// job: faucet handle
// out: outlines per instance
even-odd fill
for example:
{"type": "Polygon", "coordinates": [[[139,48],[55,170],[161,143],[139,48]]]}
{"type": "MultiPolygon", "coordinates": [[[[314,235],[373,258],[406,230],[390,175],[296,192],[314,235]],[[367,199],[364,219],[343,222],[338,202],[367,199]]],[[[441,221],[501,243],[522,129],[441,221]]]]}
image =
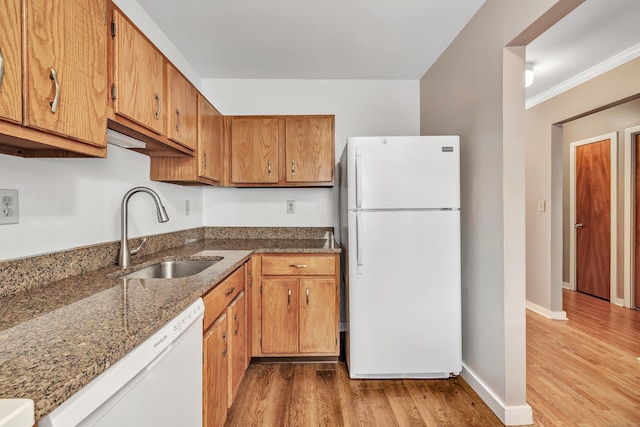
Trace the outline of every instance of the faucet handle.
{"type": "Polygon", "coordinates": [[[137,248],[133,249],[130,250],[130,255],[135,255],[139,252],[142,247],[146,242],[147,241],[147,237],[145,237],[137,248]]]}

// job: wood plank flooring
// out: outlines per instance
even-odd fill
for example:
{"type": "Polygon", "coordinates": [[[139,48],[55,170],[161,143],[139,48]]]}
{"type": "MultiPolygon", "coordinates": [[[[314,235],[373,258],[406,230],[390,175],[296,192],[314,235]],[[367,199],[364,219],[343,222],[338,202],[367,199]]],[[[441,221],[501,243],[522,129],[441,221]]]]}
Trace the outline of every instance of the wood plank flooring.
{"type": "Polygon", "coordinates": [[[336,363],[298,364],[251,364],[227,419],[226,426],[379,426],[383,427],[404,426],[502,426],[501,422],[481,400],[462,378],[443,380],[349,380],[345,362],[336,363]]]}
{"type": "Polygon", "coordinates": [[[640,426],[640,363],[637,359],[640,354],[640,312],[619,307],[602,300],[579,293],[564,290],[564,305],[569,321],[552,321],[532,312],[527,311],[527,399],[534,412],[535,426],[640,426]]]}
{"type": "MultiPolygon", "coordinates": [[[[570,321],[552,321],[527,310],[527,400],[534,412],[534,425],[543,427],[572,426],[640,426],[640,362],[636,359],[640,354],[640,312],[622,308],[586,295],[564,290],[564,307],[570,321]]],[[[461,378],[450,380],[350,380],[344,363],[319,363],[315,364],[250,364],[225,426],[381,426],[503,426],[500,421],[461,378]]]]}

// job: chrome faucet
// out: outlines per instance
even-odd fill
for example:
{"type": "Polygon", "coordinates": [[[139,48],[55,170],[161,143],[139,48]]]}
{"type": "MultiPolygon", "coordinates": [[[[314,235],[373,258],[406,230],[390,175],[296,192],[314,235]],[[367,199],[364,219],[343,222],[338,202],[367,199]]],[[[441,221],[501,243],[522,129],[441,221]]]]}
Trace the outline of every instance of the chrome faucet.
{"type": "Polygon", "coordinates": [[[158,220],[161,223],[167,222],[169,218],[163,205],[157,193],[151,189],[146,187],[135,187],[128,191],[123,197],[121,205],[121,243],[118,264],[124,269],[129,268],[131,255],[137,254],[147,240],[146,237],[136,249],[129,249],[128,240],[128,202],[132,195],[139,192],[143,192],[149,194],[153,199],[156,205],[158,220]]]}

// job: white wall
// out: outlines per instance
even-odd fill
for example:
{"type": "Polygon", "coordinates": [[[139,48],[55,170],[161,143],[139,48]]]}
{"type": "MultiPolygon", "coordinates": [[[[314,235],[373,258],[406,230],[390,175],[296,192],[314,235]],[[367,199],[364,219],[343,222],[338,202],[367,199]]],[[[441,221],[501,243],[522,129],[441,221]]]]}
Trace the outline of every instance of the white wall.
{"type": "Polygon", "coordinates": [[[135,194],[129,202],[129,233],[130,237],[161,233],[202,226],[201,190],[149,181],[149,160],[147,156],[114,146],[109,146],[107,159],[27,159],[0,154],[0,187],[19,190],[19,224],[0,225],[0,260],[17,258],[110,241],[120,240],[120,206],[123,195],[131,188],[142,185],[150,187],[158,192],[170,218],[168,223],[158,224],[154,203],[147,194],[135,194]],[[191,204],[191,216],[183,216],[184,199],[189,199],[191,204]]]}
{"type": "MultiPolygon", "coordinates": [[[[396,135],[419,135],[419,81],[339,80],[251,80],[229,79],[202,79],[202,91],[224,115],[335,114],[336,163],[338,162],[348,136],[396,135]]],[[[263,189],[203,188],[203,225],[240,226],[333,226],[338,231],[338,185],[333,188],[263,189]],[[286,214],[286,200],[296,200],[296,214],[286,214]]]]}

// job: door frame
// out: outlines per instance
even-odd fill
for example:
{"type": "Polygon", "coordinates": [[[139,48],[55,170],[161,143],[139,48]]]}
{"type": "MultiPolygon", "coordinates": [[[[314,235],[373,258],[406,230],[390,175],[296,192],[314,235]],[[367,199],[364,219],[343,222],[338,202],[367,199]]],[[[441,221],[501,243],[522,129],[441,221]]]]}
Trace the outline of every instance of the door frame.
{"type": "Polygon", "coordinates": [[[635,308],[635,288],[634,284],[635,280],[635,210],[639,208],[635,206],[636,190],[636,135],[640,134],[640,126],[636,126],[625,129],[624,144],[624,165],[625,169],[624,180],[624,259],[623,269],[624,291],[624,307],[629,308],[635,308]]]}
{"type": "Polygon", "coordinates": [[[569,219],[570,245],[570,276],[569,289],[576,291],[576,230],[574,226],[576,222],[576,202],[575,198],[576,190],[576,148],[579,146],[597,142],[608,139],[610,140],[610,226],[610,239],[611,243],[610,264],[610,302],[622,306],[625,300],[617,297],[616,287],[617,281],[617,160],[617,132],[614,132],[570,143],[570,215],[569,219]]]}

